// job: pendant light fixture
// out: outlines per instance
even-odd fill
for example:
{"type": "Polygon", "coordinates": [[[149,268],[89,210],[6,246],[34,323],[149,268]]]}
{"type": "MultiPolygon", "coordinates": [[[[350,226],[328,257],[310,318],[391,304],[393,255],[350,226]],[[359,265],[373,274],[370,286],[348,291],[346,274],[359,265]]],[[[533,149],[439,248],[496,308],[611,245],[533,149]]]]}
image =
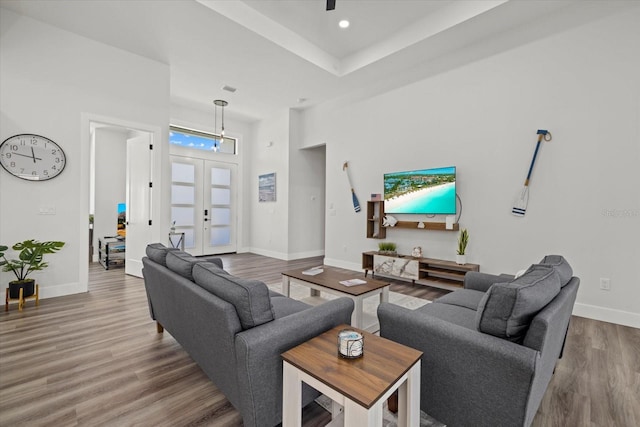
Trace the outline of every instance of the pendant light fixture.
{"type": "Polygon", "coordinates": [[[219,143],[214,143],[214,151],[218,151],[224,140],[224,109],[228,104],[228,102],[224,100],[214,100],[215,109],[214,116],[214,132],[217,132],[217,125],[218,107],[221,107],[221,130],[219,134],[220,140],[219,138],[219,143]]]}

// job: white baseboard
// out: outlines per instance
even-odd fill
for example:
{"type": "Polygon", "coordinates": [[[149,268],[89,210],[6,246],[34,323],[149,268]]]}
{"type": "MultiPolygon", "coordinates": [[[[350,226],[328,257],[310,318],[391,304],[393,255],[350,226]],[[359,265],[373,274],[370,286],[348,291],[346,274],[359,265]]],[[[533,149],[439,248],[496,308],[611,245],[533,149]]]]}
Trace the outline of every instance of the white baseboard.
{"type": "Polygon", "coordinates": [[[324,265],[356,271],[363,272],[361,264],[349,262],[343,260],[327,258],[325,257],[324,261],[324,265]]]}
{"type": "Polygon", "coordinates": [[[288,259],[289,260],[294,260],[308,258],[322,256],[324,256],[325,252],[324,250],[314,250],[316,251],[311,251],[295,253],[289,254],[288,259]]]}
{"type": "Polygon", "coordinates": [[[250,248],[249,252],[264,256],[270,257],[282,260],[287,260],[287,254],[285,253],[278,252],[266,250],[259,248],[250,248]]]}
{"type": "Polygon", "coordinates": [[[70,283],[50,286],[39,286],[40,299],[50,298],[75,294],[81,293],[88,292],[88,288],[87,284],[82,285],[78,282],[74,282],[70,283]]]}
{"type": "Polygon", "coordinates": [[[572,315],[607,322],[631,327],[640,328],[640,314],[591,305],[579,303],[575,303],[572,315]]]}
{"type": "Polygon", "coordinates": [[[250,252],[260,255],[274,258],[282,260],[288,261],[307,258],[319,256],[324,256],[324,250],[311,251],[305,252],[293,253],[291,254],[271,251],[258,248],[250,248],[249,251],[250,252]]]}

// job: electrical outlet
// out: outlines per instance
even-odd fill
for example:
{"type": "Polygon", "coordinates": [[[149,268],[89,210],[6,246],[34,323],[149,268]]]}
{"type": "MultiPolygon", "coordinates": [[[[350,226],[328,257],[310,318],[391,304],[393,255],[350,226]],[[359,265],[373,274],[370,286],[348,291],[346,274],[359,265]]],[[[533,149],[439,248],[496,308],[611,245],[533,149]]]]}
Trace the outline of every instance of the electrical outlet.
{"type": "Polygon", "coordinates": [[[610,285],[611,287],[610,279],[608,278],[600,278],[600,289],[609,291],[611,289],[610,285]]]}

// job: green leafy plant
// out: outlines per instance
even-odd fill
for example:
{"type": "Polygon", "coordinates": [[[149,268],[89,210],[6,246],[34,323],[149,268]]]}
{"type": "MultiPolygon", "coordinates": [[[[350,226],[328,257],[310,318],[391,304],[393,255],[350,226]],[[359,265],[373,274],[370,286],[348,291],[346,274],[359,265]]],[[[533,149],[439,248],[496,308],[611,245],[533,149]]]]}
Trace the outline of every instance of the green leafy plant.
{"type": "Polygon", "coordinates": [[[468,229],[461,229],[459,234],[457,254],[460,255],[465,255],[465,253],[469,238],[469,234],[467,230],[468,229]]]}
{"type": "Polygon", "coordinates": [[[12,246],[13,250],[18,252],[18,259],[7,259],[5,255],[9,248],[0,244],[0,264],[5,272],[13,272],[19,282],[26,280],[29,274],[34,271],[42,270],[48,266],[48,263],[43,261],[44,255],[55,253],[64,246],[65,242],[54,241],[40,242],[32,239],[17,243],[12,246]]]}
{"type": "Polygon", "coordinates": [[[395,243],[391,242],[379,242],[378,245],[379,251],[384,252],[395,252],[397,247],[395,243]]]}

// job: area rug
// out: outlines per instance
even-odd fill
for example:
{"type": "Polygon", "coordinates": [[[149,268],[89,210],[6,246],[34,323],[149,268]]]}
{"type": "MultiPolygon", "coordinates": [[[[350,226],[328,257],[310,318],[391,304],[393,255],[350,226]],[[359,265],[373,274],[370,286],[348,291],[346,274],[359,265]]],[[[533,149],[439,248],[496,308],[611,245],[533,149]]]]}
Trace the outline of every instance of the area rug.
{"type": "MultiPolygon", "coordinates": [[[[382,427],[397,427],[397,416],[388,410],[386,401],[384,405],[383,420],[382,427]]],[[[421,410],[420,419],[420,427],[446,427],[445,425],[439,422],[422,411],[421,410]]],[[[322,395],[316,399],[316,402],[326,410],[330,412],[331,410],[331,399],[326,396],[322,395]]]]}
{"type": "MultiPolygon", "coordinates": [[[[290,297],[315,305],[327,300],[339,298],[333,294],[321,293],[320,297],[310,297],[310,288],[295,283],[291,283],[290,288],[290,297]]],[[[389,296],[389,302],[411,309],[415,309],[431,302],[430,301],[390,291],[389,296]]],[[[365,324],[377,321],[377,308],[379,304],[379,297],[376,296],[365,299],[363,306],[363,315],[365,324]]],[[[445,427],[445,425],[439,422],[425,413],[421,411],[420,427],[445,427]]],[[[389,411],[384,403],[383,427],[396,427],[397,423],[397,416],[389,411]]],[[[323,395],[315,401],[329,412],[331,411],[331,399],[323,395]]],[[[279,283],[268,285],[269,289],[282,294],[282,285],[279,283]]]]}
{"type": "MultiPolygon", "coordinates": [[[[310,304],[316,305],[328,300],[339,298],[335,295],[322,292],[320,297],[310,297],[310,288],[295,283],[291,283],[290,288],[290,294],[291,298],[303,301],[310,304]]],[[[415,309],[431,302],[430,301],[391,291],[389,293],[389,302],[411,309],[415,309]]],[[[365,325],[367,324],[366,319],[377,319],[377,307],[379,303],[379,296],[374,296],[364,300],[363,309],[363,314],[365,318],[365,325]]],[[[269,284],[268,288],[278,293],[282,293],[282,285],[279,283],[275,284],[269,284]]]]}

